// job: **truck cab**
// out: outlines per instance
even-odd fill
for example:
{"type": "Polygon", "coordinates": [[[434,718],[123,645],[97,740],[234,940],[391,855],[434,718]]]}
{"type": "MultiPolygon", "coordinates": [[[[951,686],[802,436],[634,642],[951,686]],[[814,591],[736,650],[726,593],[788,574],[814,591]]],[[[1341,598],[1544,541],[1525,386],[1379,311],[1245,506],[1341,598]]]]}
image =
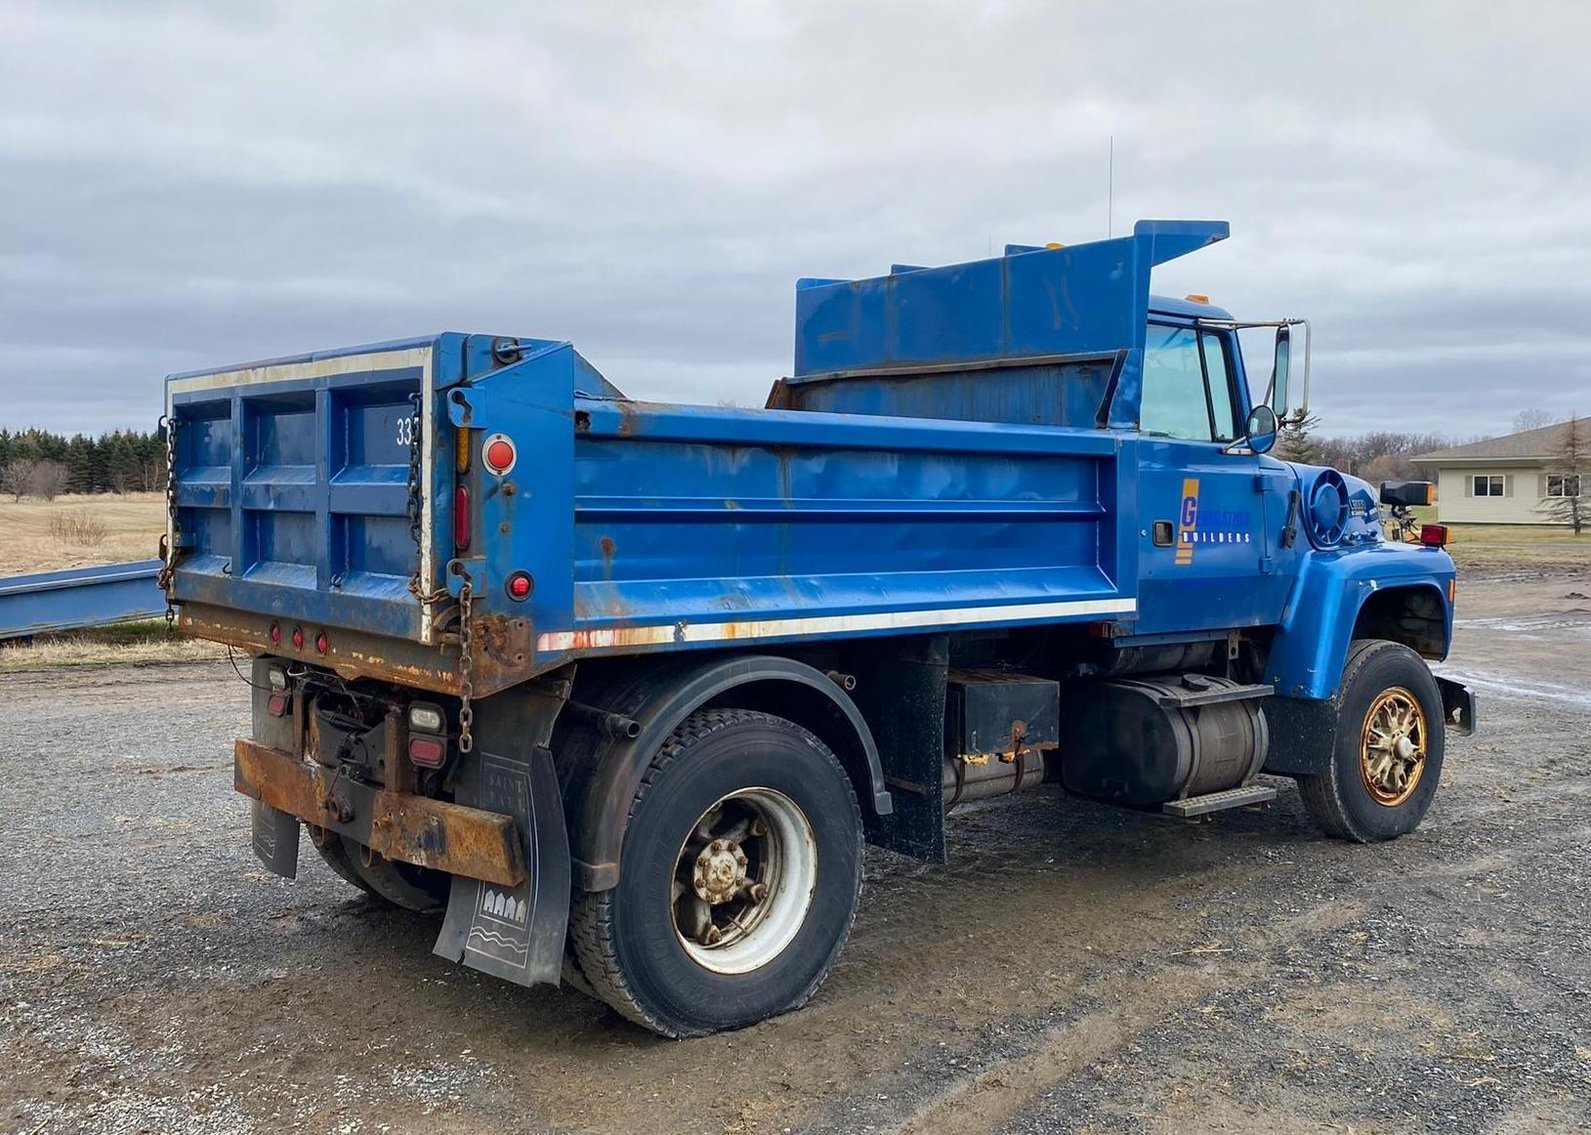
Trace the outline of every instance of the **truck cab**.
{"type": "Polygon", "coordinates": [[[944,816],[971,801],[1046,785],[1077,797],[1184,819],[1274,800],[1289,777],[1326,834],[1362,843],[1414,831],[1437,792],[1448,728],[1473,728],[1474,698],[1427,668],[1450,647],[1455,567],[1438,540],[1410,546],[1383,536],[1378,492],[1352,476],[1272,457],[1279,427],[1308,413],[1308,325],[1296,318],[1241,321],[1204,301],[1151,296],[1151,269],[1227,236],[1223,222],[1141,221],[1129,237],[1070,246],[1009,246],[1003,256],[939,268],[899,265],[877,278],[797,282],[795,363],[761,408],[679,406],[629,398],[565,341],[454,332],[170,376],[166,389],[172,485],[162,580],[182,629],[252,656],[253,734],[234,742],[235,787],[251,801],[254,850],[271,870],[292,878],[304,838],[333,871],[380,902],[446,912],[435,952],[515,983],[571,982],[644,1027],[676,1037],[736,1027],[801,1005],[836,961],[858,904],[863,842],[936,863],[945,857],[944,816]],[[1247,374],[1237,332],[1250,327],[1275,336],[1263,381],[1247,374]]]}

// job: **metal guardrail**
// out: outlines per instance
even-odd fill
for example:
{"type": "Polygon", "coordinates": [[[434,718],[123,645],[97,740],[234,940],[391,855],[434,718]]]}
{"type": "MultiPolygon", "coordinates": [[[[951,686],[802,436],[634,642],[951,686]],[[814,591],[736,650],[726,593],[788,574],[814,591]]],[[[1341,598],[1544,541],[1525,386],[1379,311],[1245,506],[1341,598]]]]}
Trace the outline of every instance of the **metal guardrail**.
{"type": "Polygon", "coordinates": [[[0,640],[157,617],[165,612],[165,597],[155,582],[161,561],[147,560],[0,578],[0,640]]]}

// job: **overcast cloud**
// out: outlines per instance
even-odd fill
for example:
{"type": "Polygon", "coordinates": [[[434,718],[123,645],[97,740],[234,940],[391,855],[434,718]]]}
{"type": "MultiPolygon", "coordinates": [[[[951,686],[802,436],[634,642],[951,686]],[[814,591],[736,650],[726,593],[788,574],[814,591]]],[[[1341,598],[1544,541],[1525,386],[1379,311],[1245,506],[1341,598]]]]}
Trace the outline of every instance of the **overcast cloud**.
{"type": "Polygon", "coordinates": [[[795,277],[877,275],[892,262],[939,263],[978,258],[1006,242],[1081,241],[1105,235],[1107,140],[1114,134],[1117,233],[1138,217],[1229,218],[1233,240],[1159,270],[1157,291],[1203,291],[1242,316],[1309,315],[1316,325],[1315,401],[1331,434],[1392,427],[1468,435],[1504,431],[1522,406],[1591,415],[1591,4],[1332,3],[1303,18],[1274,3],[763,3],[179,4],[0,0],[0,425],[90,431],[154,424],[165,372],[449,329],[569,338],[622,389],[639,397],[756,403],[789,365],[795,277]]]}

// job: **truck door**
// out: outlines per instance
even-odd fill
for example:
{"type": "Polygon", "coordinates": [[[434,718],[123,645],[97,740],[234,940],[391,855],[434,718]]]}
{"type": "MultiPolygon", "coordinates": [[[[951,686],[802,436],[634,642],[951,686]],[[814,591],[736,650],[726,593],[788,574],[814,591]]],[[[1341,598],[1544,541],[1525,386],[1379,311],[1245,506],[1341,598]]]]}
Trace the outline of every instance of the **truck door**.
{"type": "Polygon", "coordinates": [[[1250,406],[1232,333],[1167,322],[1148,325],[1144,357],[1138,446],[1139,596],[1138,634],[1243,627],[1276,622],[1286,601],[1286,576],[1278,569],[1276,539],[1284,523],[1288,482],[1286,467],[1246,451],[1226,452],[1240,435],[1250,406]]]}

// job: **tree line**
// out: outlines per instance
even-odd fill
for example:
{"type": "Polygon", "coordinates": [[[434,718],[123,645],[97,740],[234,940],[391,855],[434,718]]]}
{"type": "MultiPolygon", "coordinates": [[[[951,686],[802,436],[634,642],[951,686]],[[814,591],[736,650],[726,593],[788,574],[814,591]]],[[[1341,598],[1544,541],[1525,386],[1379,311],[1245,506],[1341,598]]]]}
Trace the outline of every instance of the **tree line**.
{"type": "Polygon", "coordinates": [[[122,430],[91,437],[80,433],[70,437],[37,429],[14,432],[0,428],[0,491],[17,501],[26,495],[48,500],[62,493],[120,493],[164,490],[166,478],[166,453],[163,433],[122,430]]]}

